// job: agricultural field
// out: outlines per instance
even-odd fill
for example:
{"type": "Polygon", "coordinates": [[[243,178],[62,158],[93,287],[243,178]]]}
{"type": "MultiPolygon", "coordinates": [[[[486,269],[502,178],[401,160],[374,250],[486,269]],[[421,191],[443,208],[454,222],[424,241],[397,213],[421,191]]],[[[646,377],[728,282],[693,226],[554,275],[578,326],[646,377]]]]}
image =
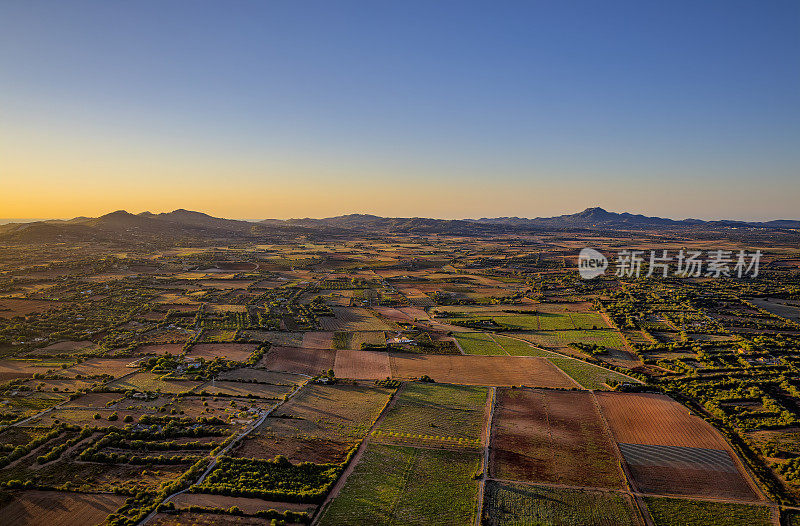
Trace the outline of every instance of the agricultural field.
{"type": "Polygon", "coordinates": [[[638,380],[605,368],[600,366],[589,364],[583,361],[571,358],[566,358],[548,357],[549,360],[584,388],[595,390],[604,390],[620,384],[636,384],[640,383],[638,380]]]}
{"type": "Polygon", "coordinates": [[[206,343],[193,345],[187,353],[187,357],[194,358],[203,358],[206,360],[212,360],[216,358],[221,358],[233,361],[244,362],[257,347],[257,344],[243,344],[206,343]]]}
{"type": "Polygon", "coordinates": [[[363,438],[388,401],[393,391],[379,387],[310,385],[306,385],[289,401],[283,404],[239,445],[233,454],[240,458],[271,459],[278,455],[283,455],[293,462],[338,463],[344,460],[349,450],[363,438]]]}
{"type": "Polygon", "coordinates": [[[507,354],[502,346],[497,343],[490,334],[467,332],[455,333],[454,336],[459,346],[465,354],[474,355],[502,355],[507,354]]]}
{"type": "Polygon", "coordinates": [[[125,378],[112,382],[107,386],[110,388],[123,391],[128,390],[133,390],[139,392],[158,392],[178,394],[179,393],[187,393],[200,386],[201,382],[186,380],[162,379],[162,375],[150,372],[137,372],[132,375],[125,378]]]}
{"type": "Polygon", "coordinates": [[[477,483],[472,477],[479,468],[479,454],[470,452],[422,449],[392,445],[373,444],[368,446],[363,458],[356,467],[339,494],[322,514],[320,524],[333,526],[394,524],[425,525],[431,524],[460,526],[473,523],[477,508],[475,500],[477,483]]]}
{"type": "Polygon", "coordinates": [[[644,522],[635,505],[628,496],[613,492],[604,492],[587,489],[556,488],[541,486],[516,484],[490,480],[486,488],[483,518],[486,524],[493,526],[505,526],[527,524],[547,526],[565,525],[584,526],[642,526],[644,522]]]}
{"type": "Polygon", "coordinates": [[[337,351],[330,349],[323,349],[305,348],[273,346],[257,365],[268,370],[308,375],[316,375],[323,371],[334,368],[337,351]]]}
{"type": "Polygon", "coordinates": [[[482,446],[481,438],[485,423],[488,389],[480,387],[434,384],[416,382],[407,384],[401,390],[396,397],[393,404],[373,434],[376,440],[390,443],[411,444],[419,444],[428,447],[457,447],[473,448],[482,446]]]}
{"type": "Polygon", "coordinates": [[[522,389],[503,389],[498,391],[494,420],[489,472],[491,476],[500,479],[578,486],[621,489],[625,488],[625,480],[614,450],[614,445],[604,426],[601,416],[591,393],[578,391],[557,391],[522,389]]]}
{"type": "Polygon", "coordinates": [[[496,356],[463,356],[429,355],[414,356],[397,354],[391,354],[390,359],[392,378],[411,379],[426,375],[437,382],[473,385],[489,385],[504,386],[519,385],[556,388],[571,388],[576,386],[568,377],[548,360],[540,357],[496,356]]]}
{"type": "Polygon", "coordinates": [[[705,421],[689,413],[683,406],[663,395],[612,393],[598,392],[596,396],[637,488],[641,491],[651,493],[739,499],[750,502],[762,499],[723,437],[705,421]],[[647,413],[648,419],[641,418],[647,413]]]}
{"type": "Polygon", "coordinates": [[[387,378],[391,376],[391,372],[389,356],[386,352],[381,352],[357,350],[337,350],[333,368],[337,377],[356,379],[379,380],[387,378]]]}
{"type": "Polygon", "coordinates": [[[53,524],[69,526],[79,526],[101,523],[124,502],[125,497],[116,495],[102,494],[74,493],[32,490],[14,494],[10,501],[0,505],[0,513],[5,524],[25,526],[30,525],[53,524]]]}
{"type": "Polygon", "coordinates": [[[722,526],[736,526],[743,525],[764,526],[774,524],[771,511],[768,507],[741,504],[725,503],[668,498],[646,497],[645,501],[650,514],[656,526],[703,526],[711,524],[722,526]]]}
{"type": "MultiPolygon", "coordinates": [[[[8,243],[0,265],[0,504],[13,524],[79,524],[106,521],[109,526],[168,524],[358,524],[511,524],[644,525],[648,512],[656,524],[760,524],[777,519],[778,506],[800,506],[800,335],[797,266],[797,242],[764,247],[765,267],[758,279],[633,279],[612,275],[588,281],[577,276],[572,257],[585,245],[610,253],[624,245],[648,244],[650,234],[547,231],[506,236],[438,235],[388,231],[369,237],[342,228],[330,237],[302,226],[304,234],[251,241],[246,236],[202,242],[86,244],[69,251],[66,243],[37,243],[36,250],[8,243]]],[[[658,234],[671,250],[703,247],[707,240],[658,234]]],[[[753,231],[717,242],[736,253],[753,231]]]]}

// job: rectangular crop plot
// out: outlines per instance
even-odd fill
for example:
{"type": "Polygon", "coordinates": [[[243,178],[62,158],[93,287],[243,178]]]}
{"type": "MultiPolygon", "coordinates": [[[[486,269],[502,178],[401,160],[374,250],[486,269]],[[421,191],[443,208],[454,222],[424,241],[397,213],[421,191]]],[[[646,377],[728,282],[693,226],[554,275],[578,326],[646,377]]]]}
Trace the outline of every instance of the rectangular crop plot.
{"type": "Polygon", "coordinates": [[[388,445],[370,444],[339,494],[325,511],[319,523],[324,526],[358,526],[384,524],[462,526],[473,523],[475,519],[477,483],[472,477],[479,468],[480,456],[477,452],[452,451],[425,449],[388,445]]]}
{"type": "Polygon", "coordinates": [[[327,331],[380,331],[391,330],[391,327],[379,318],[371,311],[367,309],[358,307],[330,307],[335,315],[334,317],[326,316],[319,317],[319,322],[323,329],[327,331]]]}
{"type": "Polygon", "coordinates": [[[111,494],[89,494],[48,491],[25,491],[13,497],[11,501],[0,509],[5,524],[23,525],[28,526],[47,524],[70,526],[78,526],[103,523],[107,516],[112,513],[123,504],[125,497],[111,494]]]}
{"type": "Polygon", "coordinates": [[[404,386],[392,406],[374,433],[375,438],[383,441],[421,444],[430,447],[479,447],[486,416],[486,409],[488,389],[481,387],[432,384],[425,383],[412,383],[404,386]]]}
{"type": "Polygon", "coordinates": [[[553,363],[577,382],[584,388],[596,390],[607,389],[609,382],[624,383],[640,383],[639,381],[627,376],[608,369],[575,359],[566,358],[549,358],[553,363]]]}
{"type": "Polygon", "coordinates": [[[471,355],[506,355],[504,349],[493,339],[491,335],[485,333],[471,332],[464,332],[462,333],[455,333],[454,336],[464,353],[471,355]]]}
{"type": "Polygon", "coordinates": [[[484,523],[491,526],[539,525],[544,526],[576,525],[587,526],[638,526],[644,524],[637,510],[629,497],[618,493],[514,484],[497,481],[488,481],[485,492],[484,523]]]}
{"type": "Polygon", "coordinates": [[[505,336],[495,335],[494,338],[496,342],[500,345],[507,354],[515,356],[529,356],[552,357],[560,357],[561,355],[552,352],[537,348],[527,342],[505,336]]]}
{"type": "Polygon", "coordinates": [[[522,385],[534,387],[565,388],[572,388],[576,385],[562,372],[546,359],[538,357],[501,356],[424,355],[392,354],[389,358],[393,377],[404,379],[418,378],[425,374],[437,382],[471,385],[501,386],[522,385]]]}
{"type": "Polygon", "coordinates": [[[632,482],[640,492],[759,501],[760,497],[737,462],[734,455],[721,435],[705,421],[691,414],[681,405],[664,395],[625,393],[595,393],[617,442],[632,477],[632,482]]]}
{"type": "Polygon", "coordinates": [[[292,391],[293,386],[228,381],[217,380],[207,382],[194,390],[195,393],[207,393],[211,395],[217,395],[219,394],[233,396],[250,397],[271,399],[275,400],[283,398],[284,395],[292,391]]]}
{"type": "Polygon", "coordinates": [[[623,443],[694,447],[713,449],[727,449],[727,444],[720,434],[704,420],[691,414],[688,409],[679,403],[664,395],[645,393],[630,393],[598,392],[596,397],[617,441],[623,443]]]}
{"type": "Polygon", "coordinates": [[[257,344],[218,343],[217,343],[203,343],[193,345],[187,353],[187,357],[194,358],[202,357],[208,361],[218,357],[233,361],[244,362],[258,346],[257,344]]]}
{"type": "Polygon", "coordinates": [[[579,391],[560,391],[505,389],[499,391],[493,424],[493,432],[490,465],[490,476],[502,479],[581,486],[624,488],[625,484],[611,438],[605,429],[591,393],[579,391]]]}
{"type": "Polygon", "coordinates": [[[721,526],[765,526],[773,524],[770,508],[763,506],[717,502],[697,501],[673,498],[653,497],[644,497],[645,501],[651,516],[656,526],[704,526],[708,525],[721,526]]]}
{"type": "Polygon", "coordinates": [[[326,370],[333,369],[335,364],[336,351],[329,349],[313,349],[294,347],[273,346],[261,360],[257,366],[270,370],[302,374],[311,375],[317,375],[326,370]]]}
{"type": "Polygon", "coordinates": [[[127,390],[131,389],[139,392],[143,392],[147,391],[154,392],[159,390],[165,393],[181,393],[189,391],[202,384],[201,382],[185,380],[174,380],[170,379],[162,380],[160,375],[149,372],[137,372],[131,376],[117,380],[107,385],[112,388],[127,390]]]}
{"type": "Polygon", "coordinates": [[[369,429],[389,399],[392,391],[388,389],[362,386],[308,384],[287,402],[279,407],[274,414],[244,440],[234,453],[238,457],[264,458],[268,459],[280,454],[287,456],[292,462],[342,462],[350,448],[366,435],[369,429]]]}
{"type": "Polygon", "coordinates": [[[385,352],[353,350],[337,350],[334,367],[335,375],[340,378],[363,379],[377,380],[381,379],[385,379],[391,376],[391,371],[389,361],[389,355],[385,352]]]}

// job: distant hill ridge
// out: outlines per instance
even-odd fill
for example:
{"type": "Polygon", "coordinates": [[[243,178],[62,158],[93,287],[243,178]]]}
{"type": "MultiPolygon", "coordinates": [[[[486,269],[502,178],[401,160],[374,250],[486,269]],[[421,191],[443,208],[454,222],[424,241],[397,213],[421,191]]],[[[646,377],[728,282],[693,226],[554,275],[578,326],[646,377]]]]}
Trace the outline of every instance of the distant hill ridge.
{"type": "Polygon", "coordinates": [[[385,217],[367,214],[351,214],[319,219],[311,218],[281,220],[269,219],[257,222],[219,218],[201,212],[179,209],[170,212],[154,214],[149,212],[133,214],[121,209],[95,218],[79,217],[69,220],[52,220],[0,225],[0,242],[19,243],[67,241],[146,240],[157,238],[165,240],[281,237],[318,234],[389,233],[469,235],[488,235],[509,232],[554,230],[643,230],[655,228],[706,230],[736,229],[796,232],[800,227],[800,220],[776,220],[764,222],[749,222],[730,220],[706,221],[695,219],[676,220],[637,214],[611,212],[599,207],[592,207],[577,213],[551,217],[522,218],[518,217],[505,217],[470,219],[442,219],[415,217],[409,218],[385,217]]]}

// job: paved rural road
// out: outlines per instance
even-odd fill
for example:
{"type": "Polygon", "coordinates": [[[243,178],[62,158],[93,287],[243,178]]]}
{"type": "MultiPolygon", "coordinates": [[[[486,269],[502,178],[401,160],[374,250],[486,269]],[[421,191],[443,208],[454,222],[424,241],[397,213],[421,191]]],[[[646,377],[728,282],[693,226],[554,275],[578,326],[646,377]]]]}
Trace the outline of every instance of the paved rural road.
{"type": "MultiPolygon", "coordinates": [[[[208,475],[216,466],[220,457],[224,455],[242,439],[255,429],[259,427],[276,409],[288,401],[304,387],[311,380],[308,379],[303,382],[288,396],[287,400],[279,402],[263,413],[259,419],[248,425],[248,427],[238,435],[222,450],[216,454],[210,457],[211,461],[208,467],[199,478],[198,480],[187,487],[168,496],[161,503],[167,503],[176,496],[184,493],[194,486],[202,483],[208,475]]],[[[154,509],[150,514],[137,524],[137,526],[143,526],[153,519],[158,512],[154,509]]]]}

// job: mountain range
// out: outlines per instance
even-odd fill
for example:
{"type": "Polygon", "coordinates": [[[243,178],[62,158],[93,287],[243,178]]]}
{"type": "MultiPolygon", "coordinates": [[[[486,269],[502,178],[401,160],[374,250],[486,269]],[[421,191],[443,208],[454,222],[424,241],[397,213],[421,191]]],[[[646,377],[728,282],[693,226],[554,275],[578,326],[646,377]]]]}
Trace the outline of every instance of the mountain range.
{"type": "Polygon", "coordinates": [[[79,217],[69,220],[52,220],[0,225],[0,243],[27,243],[93,241],[111,241],[150,242],[157,239],[169,242],[216,239],[284,239],[302,236],[314,237],[328,235],[367,234],[438,234],[474,236],[508,233],[579,230],[584,231],[650,230],[691,231],[743,231],[800,235],[800,220],[777,220],[765,222],[748,222],[728,220],[706,221],[695,219],[676,220],[635,214],[610,212],[595,206],[581,212],[553,217],[522,218],[518,217],[506,217],[452,220],[428,218],[396,218],[362,214],[352,214],[320,219],[307,218],[282,220],[268,219],[258,222],[218,218],[203,213],[180,209],[171,212],[155,214],[148,212],[134,214],[120,210],[96,218],[79,217]]]}

